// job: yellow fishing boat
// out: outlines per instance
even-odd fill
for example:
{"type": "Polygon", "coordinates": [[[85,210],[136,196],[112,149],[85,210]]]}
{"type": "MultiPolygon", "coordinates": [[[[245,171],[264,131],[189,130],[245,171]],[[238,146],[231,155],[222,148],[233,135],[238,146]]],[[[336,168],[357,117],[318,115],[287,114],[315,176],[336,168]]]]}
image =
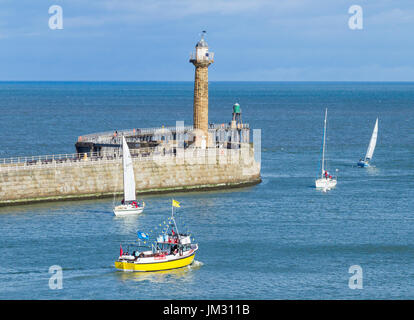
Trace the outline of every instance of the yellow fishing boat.
{"type": "MultiPolygon", "coordinates": [[[[191,243],[191,239],[188,234],[179,234],[174,216],[174,209],[172,209],[171,222],[172,227],[163,234],[159,235],[155,243],[151,247],[146,250],[141,250],[142,246],[135,244],[129,245],[126,252],[123,251],[121,246],[119,259],[115,263],[115,267],[120,270],[127,271],[147,272],[168,270],[180,268],[187,266],[193,263],[198,246],[199,245],[191,243]]],[[[149,235],[142,232],[138,232],[138,238],[142,240],[149,240],[149,235]]],[[[173,207],[179,207],[179,203],[173,199],[173,207]]]]}

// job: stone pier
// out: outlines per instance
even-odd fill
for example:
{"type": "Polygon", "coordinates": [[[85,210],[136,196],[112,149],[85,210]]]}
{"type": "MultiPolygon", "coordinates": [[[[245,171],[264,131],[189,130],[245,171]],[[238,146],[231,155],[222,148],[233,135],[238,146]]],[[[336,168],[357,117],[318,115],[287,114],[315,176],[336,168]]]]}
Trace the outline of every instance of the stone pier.
{"type": "MultiPolygon", "coordinates": [[[[255,161],[253,148],[250,144],[249,148],[237,149],[224,149],[208,148],[204,150],[185,150],[182,154],[161,156],[148,159],[138,158],[133,160],[137,194],[179,191],[195,191],[219,188],[239,187],[260,183],[260,163],[255,161]]],[[[32,166],[22,163],[15,165],[0,165],[0,206],[45,201],[109,197],[123,192],[122,173],[122,159],[107,160],[95,160],[91,158],[86,158],[74,163],[53,161],[39,166],[32,166]]]]}

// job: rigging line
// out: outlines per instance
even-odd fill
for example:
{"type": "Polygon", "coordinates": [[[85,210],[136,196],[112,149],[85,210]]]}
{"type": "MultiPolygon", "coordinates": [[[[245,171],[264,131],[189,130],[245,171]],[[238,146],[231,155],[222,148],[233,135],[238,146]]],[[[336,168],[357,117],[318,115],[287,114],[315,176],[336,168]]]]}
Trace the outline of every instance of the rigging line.
{"type": "MultiPolygon", "coordinates": [[[[112,207],[116,206],[115,205],[116,197],[116,191],[119,179],[119,171],[120,170],[116,169],[116,178],[115,187],[113,195],[112,207]]],[[[118,163],[117,162],[116,167],[118,167],[118,163]]]]}
{"type": "MultiPolygon", "coordinates": [[[[115,205],[116,190],[117,186],[117,184],[119,179],[118,178],[118,170],[114,171],[116,172],[116,182],[114,186],[113,196],[112,207],[113,209],[115,205]]],[[[104,125],[109,127],[110,124],[109,121],[110,120],[104,119],[103,123],[106,124],[104,125]]]]}
{"type": "Polygon", "coordinates": [[[115,164],[116,170],[116,181],[115,183],[113,196],[112,207],[114,207],[115,206],[116,194],[117,187],[119,179],[119,171],[121,170],[118,170],[118,162],[117,160],[115,164]]]}
{"type": "MultiPolygon", "coordinates": [[[[115,170],[116,174],[116,182],[115,182],[113,194],[112,207],[113,208],[115,207],[116,197],[116,192],[119,179],[119,170],[117,169],[115,170]]],[[[104,122],[104,124],[110,126],[109,120],[105,119],[104,122]]],[[[115,164],[117,168],[119,166],[117,162],[115,164]]],[[[119,156],[119,151],[118,154],[119,156]]]]}
{"type": "Polygon", "coordinates": [[[326,117],[326,121],[325,138],[325,161],[324,166],[326,171],[329,172],[327,164],[328,163],[327,160],[327,156],[328,152],[327,154],[328,137],[328,121],[326,117]]]}

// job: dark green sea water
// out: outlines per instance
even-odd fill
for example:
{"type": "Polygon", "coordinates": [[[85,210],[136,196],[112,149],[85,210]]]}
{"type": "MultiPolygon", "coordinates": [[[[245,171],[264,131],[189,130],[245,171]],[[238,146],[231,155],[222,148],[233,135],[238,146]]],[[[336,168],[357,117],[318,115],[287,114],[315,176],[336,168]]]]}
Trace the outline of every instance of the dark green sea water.
{"type": "MultiPolygon", "coordinates": [[[[210,122],[229,123],[234,102],[240,102],[244,121],[261,130],[262,183],[253,187],[223,191],[144,196],[147,208],[141,216],[117,219],[111,212],[113,199],[51,203],[0,208],[0,299],[410,299],[414,298],[414,83],[304,83],[212,82],[210,86],[210,122]],[[166,220],[170,213],[170,200],[172,196],[183,204],[177,214],[178,223],[193,233],[200,247],[194,266],[160,274],[137,274],[115,271],[113,264],[119,252],[119,244],[135,239],[136,230],[147,231],[166,220]],[[312,186],[319,167],[324,111],[328,106],[328,156],[331,169],[339,169],[338,186],[328,193],[316,191],[312,186]],[[356,168],[356,161],[365,154],[376,117],[379,117],[379,135],[371,169],[356,168]],[[63,267],[63,290],[49,290],[49,268],[52,264],[63,267]],[[363,289],[350,290],[348,268],[359,264],[363,271],[363,289]]],[[[0,83],[0,157],[65,153],[75,153],[74,143],[79,135],[117,129],[175,125],[176,119],[192,124],[193,83],[76,83],[0,83]]]]}

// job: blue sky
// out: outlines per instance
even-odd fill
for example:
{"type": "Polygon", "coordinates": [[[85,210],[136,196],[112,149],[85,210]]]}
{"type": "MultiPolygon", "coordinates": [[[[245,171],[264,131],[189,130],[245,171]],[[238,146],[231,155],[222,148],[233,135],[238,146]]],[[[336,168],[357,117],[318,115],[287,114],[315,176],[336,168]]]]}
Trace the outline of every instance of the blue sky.
{"type": "Polygon", "coordinates": [[[238,0],[82,0],[0,0],[0,80],[58,80],[193,81],[193,67],[188,61],[189,53],[193,50],[202,30],[207,30],[207,40],[211,51],[215,51],[215,63],[210,67],[209,80],[225,81],[414,81],[414,1],[406,0],[238,0]],[[352,30],[348,27],[349,7],[355,4],[363,8],[363,30],[352,30]],[[60,5],[63,9],[63,30],[51,30],[48,25],[50,15],[47,10],[53,5],[60,5]]]}

